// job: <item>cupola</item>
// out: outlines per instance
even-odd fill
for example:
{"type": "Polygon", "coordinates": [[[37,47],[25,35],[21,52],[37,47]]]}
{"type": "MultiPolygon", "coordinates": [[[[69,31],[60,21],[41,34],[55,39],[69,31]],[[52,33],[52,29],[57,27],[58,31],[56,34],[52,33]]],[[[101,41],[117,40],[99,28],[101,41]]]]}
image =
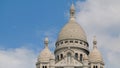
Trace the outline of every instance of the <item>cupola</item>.
{"type": "Polygon", "coordinates": [[[93,50],[90,52],[89,57],[89,62],[95,63],[99,63],[97,62],[102,63],[104,64],[102,56],[100,52],[97,47],[97,44],[96,37],[94,37],[93,42],[93,50]]]}
{"type": "Polygon", "coordinates": [[[75,21],[75,8],[73,4],[72,3],[70,10],[70,18],[68,22],[62,29],[59,34],[57,42],[58,41],[69,39],[74,39],[81,40],[87,42],[86,34],[85,33],[81,26],[75,21]]]}
{"type": "Polygon", "coordinates": [[[49,62],[50,59],[55,59],[54,55],[52,54],[48,47],[48,45],[49,41],[47,37],[46,37],[44,41],[45,47],[41,52],[38,58],[38,61],[43,62],[49,62]]]}

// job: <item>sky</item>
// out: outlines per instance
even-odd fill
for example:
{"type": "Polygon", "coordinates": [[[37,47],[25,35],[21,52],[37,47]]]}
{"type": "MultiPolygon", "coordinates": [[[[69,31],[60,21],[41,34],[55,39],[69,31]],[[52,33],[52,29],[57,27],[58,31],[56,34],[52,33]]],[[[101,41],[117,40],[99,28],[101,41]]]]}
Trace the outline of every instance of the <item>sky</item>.
{"type": "MultiPolygon", "coordinates": [[[[59,32],[64,25],[68,22],[69,18],[69,9],[71,5],[72,1],[73,0],[0,0],[0,68],[35,68],[35,64],[37,60],[37,58],[40,52],[44,47],[44,39],[46,36],[50,39],[49,47],[52,52],[54,51],[55,47],[54,43],[56,42],[59,32]]],[[[90,46],[90,51],[92,48],[92,43],[94,34],[97,38],[98,45],[97,45],[103,57],[105,64],[105,68],[119,68],[120,58],[119,60],[120,54],[120,12],[120,0],[74,0],[74,2],[76,10],[76,20],[83,28],[86,33],[87,39],[90,46]]]]}

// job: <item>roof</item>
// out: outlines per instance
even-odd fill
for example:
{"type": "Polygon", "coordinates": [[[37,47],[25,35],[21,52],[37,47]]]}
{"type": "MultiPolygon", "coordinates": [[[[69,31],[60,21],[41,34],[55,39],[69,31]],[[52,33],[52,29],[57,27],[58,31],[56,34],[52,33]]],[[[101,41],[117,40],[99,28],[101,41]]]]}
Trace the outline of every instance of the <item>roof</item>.
{"type": "Polygon", "coordinates": [[[46,62],[50,60],[50,59],[54,59],[55,58],[53,54],[51,52],[48,47],[45,47],[41,52],[38,58],[40,58],[37,60],[42,62],[45,61],[43,62],[47,61],[46,62]]]}
{"type": "Polygon", "coordinates": [[[96,48],[95,48],[90,52],[89,57],[89,61],[92,62],[102,62],[103,64],[103,59],[101,54],[99,50],[96,48]]]}
{"type": "Polygon", "coordinates": [[[48,45],[49,41],[47,37],[46,37],[44,41],[45,47],[41,52],[38,58],[38,61],[43,62],[44,61],[45,62],[49,62],[50,59],[55,59],[54,53],[53,55],[52,52],[49,50],[48,45]]]}
{"type": "Polygon", "coordinates": [[[75,9],[73,3],[70,10],[70,19],[68,23],[64,26],[60,32],[58,37],[58,41],[68,39],[77,39],[82,40],[87,42],[86,34],[85,33],[81,26],[75,21],[75,16],[74,18],[75,13],[75,9]]]}
{"type": "Polygon", "coordinates": [[[100,52],[97,47],[97,41],[95,36],[94,35],[93,44],[93,50],[90,52],[89,57],[89,61],[92,62],[100,62],[104,64],[102,56],[100,52]]]}

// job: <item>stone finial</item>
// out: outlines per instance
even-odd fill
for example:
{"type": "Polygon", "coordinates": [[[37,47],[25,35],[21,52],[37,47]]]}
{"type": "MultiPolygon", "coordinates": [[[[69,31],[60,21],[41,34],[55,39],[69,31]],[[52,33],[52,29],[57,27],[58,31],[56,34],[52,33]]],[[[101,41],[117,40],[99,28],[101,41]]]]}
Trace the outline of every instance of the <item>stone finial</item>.
{"type": "Polygon", "coordinates": [[[94,36],[93,39],[93,48],[97,48],[97,43],[96,36],[94,36]]]}
{"type": "Polygon", "coordinates": [[[48,47],[49,40],[47,36],[44,40],[45,47],[48,47]]]}
{"type": "Polygon", "coordinates": [[[70,9],[70,18],[75,18],[75,8],[73,2],[70,9]]]}

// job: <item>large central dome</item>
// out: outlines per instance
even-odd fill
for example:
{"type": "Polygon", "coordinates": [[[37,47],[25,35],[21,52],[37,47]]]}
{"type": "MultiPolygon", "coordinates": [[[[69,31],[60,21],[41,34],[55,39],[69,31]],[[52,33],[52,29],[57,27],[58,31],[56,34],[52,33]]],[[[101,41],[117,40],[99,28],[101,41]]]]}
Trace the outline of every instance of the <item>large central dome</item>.
{"type": "Polygon", "coordinates": [[[70,19],[68,23],[64,26],[59,34],[58,41],[68,39],[76,39],[81,40],[87,42],[86,34],[85,33],[81,26],[75,21],[75,16],[74,18],[75,12],[74,5],[72,5],[70,11],[70,19]]]}
{"type": "Polygon", "coordinates": [[[70,20],[69,23],[68,23],[64,26],[59,34],[58,41],[66,39],[79,39],[85,41],[87,41],[85,32],[84,31],[79,24],[74,21],[76,20],[70,20]]]}

